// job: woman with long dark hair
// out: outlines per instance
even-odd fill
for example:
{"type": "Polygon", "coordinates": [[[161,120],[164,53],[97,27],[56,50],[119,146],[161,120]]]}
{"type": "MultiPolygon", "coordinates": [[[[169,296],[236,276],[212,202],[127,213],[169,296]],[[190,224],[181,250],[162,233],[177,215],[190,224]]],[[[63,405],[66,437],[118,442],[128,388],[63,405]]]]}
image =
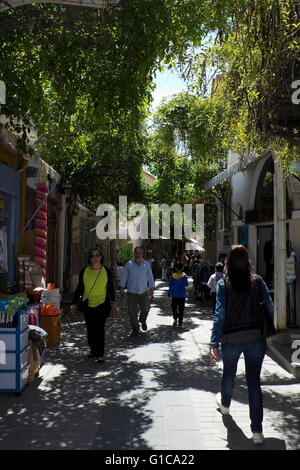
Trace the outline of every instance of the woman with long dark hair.
{"type": "Polygon", "coordinates": [[[262,427],[263,417],[263,402],[260,381],[261,368],[266,351],[266,339],[262,333],[263,323],[262,308],[263,302],[273,317],[273,305],[268,289],[264,281],[252,270],[247,250],[243,245],[233,245],[229,251],[225,261],[224,278],[218,282],[217,287],[215,312],[210,344],[210,353],[211,363],[215,363],[219,356],[218,349],[221,341],[223,365],[223,373],[221,383],[221,393],[217,393],[217,403],[222,413],[226,414],[230,413],[230,406],[238,361],[242,353],[244,355],[250,414],[252,437],[253,444],[262,444],[264,440],[262,427]]]}
{"type": "Polygon", "coordinates": [[[99,364],[104,362],[105,328],[105,324],[111,310],[118,314],[120,313],[116,301],[114,285],[111,271],[107,267],[103,265],[104,260],[103,255],[98,246],[94,246],[89,250],[88,261],[88,265],[82,269],[79,275],[79,281],[73,297],[72,304],[70,308],[73,314],[76,309],[76,305],[81,297],[82,301],[88,300],[83,312],[85,317],[87,332],[87,337],[90,350],[89,357],[95,357],[99,364]]]}

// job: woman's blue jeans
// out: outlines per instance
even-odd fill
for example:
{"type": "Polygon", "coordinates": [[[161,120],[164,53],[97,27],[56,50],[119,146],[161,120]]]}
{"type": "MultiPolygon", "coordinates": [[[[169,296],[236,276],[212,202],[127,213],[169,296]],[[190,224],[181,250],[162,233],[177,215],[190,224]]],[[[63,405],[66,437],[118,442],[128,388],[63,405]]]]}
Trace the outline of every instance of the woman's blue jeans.
{"type": "Polygon", "coordinates": [[[226,407],[230,406],[232,395],[235,376],[236,376],[238,361],[242,353],[244,354],[246,377],[248,392],[249,406],[251,425],[251,432],[262,433],[263,409],[263,402],[260,381],[261,368],[266,351],[266,340],[263,338],[258,338],[250,341],[238,344],[227,343],[222,345],[223,369],[223,373],[221,387],[222,404],[226,407]]]}

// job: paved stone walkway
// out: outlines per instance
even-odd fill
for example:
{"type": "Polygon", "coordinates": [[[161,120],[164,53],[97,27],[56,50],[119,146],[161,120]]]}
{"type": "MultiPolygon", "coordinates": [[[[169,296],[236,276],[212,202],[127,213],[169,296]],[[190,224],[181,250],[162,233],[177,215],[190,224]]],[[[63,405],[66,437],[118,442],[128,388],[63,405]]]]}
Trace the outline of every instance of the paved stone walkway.
{"type": "MultiPolygon", "coordinates": [[[[148,331],[134,338],[129,338],[130,328],[126,312],[126,299],[122,300],[122,312],[120,317],[112,315],[107,321],[106,362],[102,366],[87,358],[88,348],[86,342],[85,325],[80,313],[72,317],[68,312],[64,315],[60,346],[48,346],[45,352],[45,362],[38,377],[25,389],[20,397],[5,393],[0,394],[0,450],[16,449],[21,450],[127,450],[172,451],[189,450],[256,450],[250,441],[251,433],[249,424],[247,390],[245,382],[243,360],[240,361],[230,416],[224,416],[218,411],[215,401],[215,394],[219,391],[222,367],[220,362],[215,366],[210,365],[208,345],[212,323],[212,312],[208,305],[195,301],[190,287],[185,313],[184,325],[182,329],[172,327],[172,318],[166,283],[156,280],[156,289],[148,319],[148,331]]],[[[270,450],[300,450],[300,385],[295,378],[267,356],[263,364],[262,381],[264,400],[264,432],[267,442],[259,449],[270,450]]]]}

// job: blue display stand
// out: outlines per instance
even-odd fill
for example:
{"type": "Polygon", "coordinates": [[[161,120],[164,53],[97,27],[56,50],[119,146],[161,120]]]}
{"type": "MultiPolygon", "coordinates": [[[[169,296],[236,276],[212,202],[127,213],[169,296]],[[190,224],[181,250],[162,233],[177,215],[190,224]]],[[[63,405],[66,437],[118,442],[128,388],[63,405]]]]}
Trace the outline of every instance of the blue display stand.
{"type": "Polygon", "coordinates": [[[25,386],[29,383],[29,373],[28,352],[29,348],[28,341],[28,308],[24,308],[15,314],[13,324],[16,324],[15,327],[9,328],[4,327],[0,329],[0,392],[15,392],[16,395],[20,395],[25,386]]]}

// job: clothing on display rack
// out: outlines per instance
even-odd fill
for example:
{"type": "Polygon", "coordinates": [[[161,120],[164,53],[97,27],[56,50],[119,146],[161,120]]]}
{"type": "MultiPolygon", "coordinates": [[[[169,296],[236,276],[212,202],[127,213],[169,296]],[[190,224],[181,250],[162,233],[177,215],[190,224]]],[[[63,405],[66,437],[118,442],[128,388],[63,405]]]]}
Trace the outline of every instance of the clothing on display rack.
{"type": "Polygon", "coordinates": [[[286,265],[286,278],[287,300],[287,326],[296,327],[296,297],[295,293],[296,293],[295,287],[296,279],[296,254],[292,247],[291,241],[287,241],[286,265]]]}

